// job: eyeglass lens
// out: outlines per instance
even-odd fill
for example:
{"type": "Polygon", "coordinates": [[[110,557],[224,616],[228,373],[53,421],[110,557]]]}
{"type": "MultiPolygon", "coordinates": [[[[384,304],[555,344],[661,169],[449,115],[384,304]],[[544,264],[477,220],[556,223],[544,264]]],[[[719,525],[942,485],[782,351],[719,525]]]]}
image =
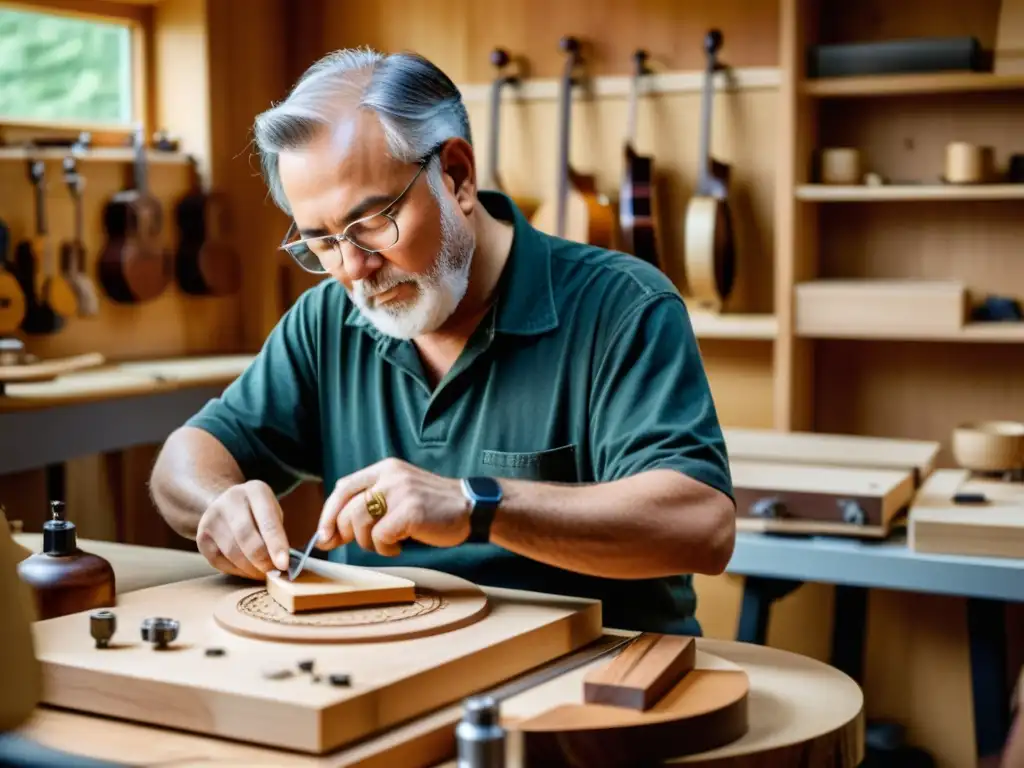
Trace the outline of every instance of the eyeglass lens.
{"type": "Polygon", "coordinates": [[[374,252],[385,250],[397,243],[399,235],[397,224],[390,216],[381,214],[353,223],[342,236],[328,236],[311,239],[286,245],[286,249],[302,268],[312,272],[323,272],[340,258],[341,241],[346,240],[365,251],[374,252]]]}

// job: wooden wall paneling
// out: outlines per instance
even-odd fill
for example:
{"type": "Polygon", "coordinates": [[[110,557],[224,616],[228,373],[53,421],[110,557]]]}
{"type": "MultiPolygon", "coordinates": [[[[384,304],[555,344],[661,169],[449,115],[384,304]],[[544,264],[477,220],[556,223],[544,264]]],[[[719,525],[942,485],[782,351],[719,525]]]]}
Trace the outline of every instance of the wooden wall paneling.
{"type": "Polygon", "coordinates": [[[1024,409],[1024,395],[1019,384],[1024,376],[1024,358],[1018,345],[988,344],[946,344],[937,342],[835,341],[818,341],[819,362],[816,372],[816,417],[820,431],[875,435],[940,441],[944,445],[937,462],[941,466],[954,466],[950,450],[951,431],[958,423],[986,419],[1020,419],[1024,409]]]}
{"type": "Polygon", "coordinates": [[[212,171],[214,184],[230,196],[233,215],[233,241],[243,260],[242,347],[253,351],[259,348],[279,318],[281,310],[277,291],[278,269],[287,257],[275,248],[288,228],[288,217],[272,203],[259,172],[259,159],[252,142],[252,127],[255,115],[284,98],[290,86],[287,38],[291,36],[292,10],[295,4],[286,0],[221,0],[210,4],[208,13],[214,126],[212,171]]]}
{"type": "Polygon", "coordinates": [[[759,341],[707,339],[700,339],[699,343],[719,418],[724,427],[739,427],[773,429],[773,405],[775,381],[772,366],[772,344],[759,341]]]}
{"type": "Polygon", "coordinates": [[[323,51],[354,45],[368,45],[384,51],[415,50],[438,64],[457,83],[489,81],[493,75],[487,56],[495,46],[505,47],[513,57],[526,56],[532,78],[554,78],[560,76],[565,60],[557,46],[561,36],[573,34],[587,43],[582,55],[592,63],[592,75],[627,74],[631,71],[630,55],[636,47],[645,47],[651,54],[651,63],[661,69],[676,71],[699,70],[705,65],[701,42],[708,28],[716,25],[724,34],[723,62],[735,67],[774,66],[778,60],[776,31],[778,27],[777,3],[740,0],[640,0],[626,4],[615,0],[525,0],[497,5],[466,0],[385,0],[372,4],[333,0],[324,4],[323,51]]]}
{"type": "MultiPolygon", "coordinates": [[[[20,334],[30,351],[40,356],[60,356],[99,351],[113,360],[122,360],[191,354],[230,352],[237,348],[239,303],[238,296],[213,300],[188,296],[173,285],[154,301],[137,304],[119,304],[100,293],[100,314],[90,318],[71,317],[63,329],[53,334],[20,334]]],[[[105,241],[101,213],[109,198],[131,183],[131,163],[83,160],[77,166],[87,180],[83,195],[84,239],[87,250],[87,273],[96,280],[96,265],[105,241]]],[[[34,236],[35,203],[24,160],[0,159],[0,206],[14,242],[34,236]]],[[[188,191],[190,182],[187,166],[180,162],[151,164],[149,175],[151,190],[162,201],[165,218],[162,242],[172,253],[177,241],[173,215],[175,202],[188,191]]],[[[61,241],[73,235],[73,204],[63,181],[60,160],[46,161],[46,206],[51,244],[57,250],[61,241]]]]}

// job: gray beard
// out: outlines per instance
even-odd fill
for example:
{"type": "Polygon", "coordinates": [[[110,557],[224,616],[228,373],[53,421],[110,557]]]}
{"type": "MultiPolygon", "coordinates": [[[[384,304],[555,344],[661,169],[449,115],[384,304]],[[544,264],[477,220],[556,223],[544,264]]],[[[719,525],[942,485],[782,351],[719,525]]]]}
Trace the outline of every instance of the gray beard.
{"type": "Polygon", "coordinates": [[[413,275],[394,269],[390,264],[367,280],[356,284],[349,294],[366,318],[384,334],[401,339],[408,339],[437,330],[454,312],[465,295],[468,285],[469,272],[475,247],[475,235],[472,230],[461,225],[454,204],[449,200],[441,199],[441,243],[438,255],[431,270],[426,275],[413,275]],[[393,301],[380,307],[371,307],[366,297],[386,290],[403,283],[413,283],[416,287],[416,298],[403,302],[393,301]]]}

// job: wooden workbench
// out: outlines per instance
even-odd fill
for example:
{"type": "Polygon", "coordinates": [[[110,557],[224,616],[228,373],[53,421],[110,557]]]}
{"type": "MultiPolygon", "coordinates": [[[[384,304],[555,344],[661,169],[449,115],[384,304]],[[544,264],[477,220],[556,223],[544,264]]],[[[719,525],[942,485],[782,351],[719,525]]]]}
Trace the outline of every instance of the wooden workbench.
{"type": "MultiPolygon", "coordinates": [[[[863,696],[858,686],[849,677],[815,660],[771,648],[702,638],[698,648],[743,667],[750,679],[749,733],[729,746],[678,761],[685,765],[774,768],[813,765],[817,768],[853,768],[863,759],[863,696]]],[[[313,757],[42,707],[22,730],[23,735],[47,746],[80,755],[134,764],[217,765],[334,766],[454,766],[454,726],[462,714],[458,705],[440,709],[341,755],[313,757]]],[[[210,574],[210,568],[199,554],[84,540],[81,547],[110,559],[115,571],[119,593],[210,574]]],[[[507,700],[502,704],[505,715],[523,716],[542,711],[579,689],[584,667],[507,700]]],[[[39,536],[23,534],[15,538],[30,549],[38,546],[39,536]]]]}

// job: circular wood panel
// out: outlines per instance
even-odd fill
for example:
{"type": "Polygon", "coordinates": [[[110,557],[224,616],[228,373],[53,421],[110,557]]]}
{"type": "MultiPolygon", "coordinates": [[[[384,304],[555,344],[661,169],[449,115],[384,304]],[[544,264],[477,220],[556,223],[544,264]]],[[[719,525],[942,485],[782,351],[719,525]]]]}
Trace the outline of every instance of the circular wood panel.
{"type": "Polygon", "coordinates": [[[740,667],[707,653],[698,653],[696,667],[647,711],[642,711],[611,705],[583,703],[566,703],[510,725],[523,736],[521,745],[527,765],[624,766],[702,752],[734,742],[748,731],[747,699],[750,688],[748,676],[740,667]]]}
{"type": "Polygon", "coordinates": [[[221,627],[237,634],[253,638],[288,642],[337,643],[399,640],[442,633],[472,624],[487,615],[488,603],[485,593],[471,582],[449,574],[417,568],[382,568],[377,570],[410,579],[416,583],[417,598],[413,603],[359,607],[292,614],[270,597],[265,588],[248,588],[235,591],[220,600],[214,610],[214,618],[221,627]]]}

